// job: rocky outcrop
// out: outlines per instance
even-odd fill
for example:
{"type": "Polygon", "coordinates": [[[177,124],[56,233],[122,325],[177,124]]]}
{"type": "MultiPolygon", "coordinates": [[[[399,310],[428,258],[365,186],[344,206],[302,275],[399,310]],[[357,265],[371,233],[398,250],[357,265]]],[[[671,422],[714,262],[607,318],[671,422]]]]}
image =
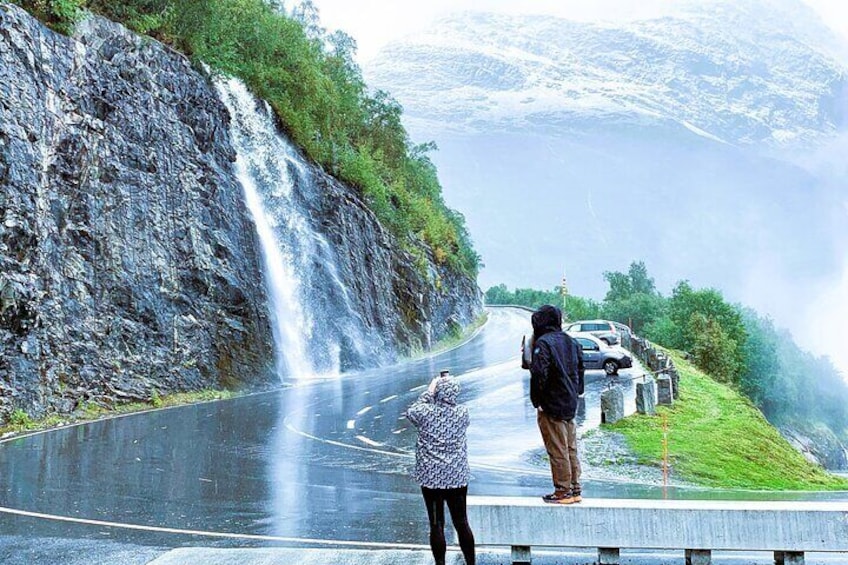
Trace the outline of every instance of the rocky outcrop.
{"type": "Polygon", "coordinates": [[[33,414],[70,411],[83,401],[109,403],[150,397],[152,390],[171,391],[267,382],[274,355],[254,226],[242,203],[242,192],[231,171],[234,154],[228,140],[227,113],[206,81],[185,59],[157,43],[137,37],[120,26],[96,17],[81,24],[75,41],[51,32],[17,7],[0,4],[0,265],[0,296],[0,415],[20,406],[33,414]]]}
{"type": "MultiPolygon", "coordinates": [[[[209,79],[183,56],[150,39],[137,36],[118,25],[94,16],[79,24],[73,39],[54,34],[16,6],[0,4],[0,347],[0,421],[17,407],[34,415],[70,411],[87,400],[102,404],[147,399],[153,393],[216,387],[276,385],[274,346],[259,241],[233,166],[236,155],[229,130],[230,117],[209,79]]],[[[374,364],[422,346],[472,319],[481,309],[476,282],[433,265],[417,263],[385,232],[355,192],[311,165],[315,181],[301,191],[311,222],[324,233],[338,259],[338,275],[347,287],[362,326],[389,345],[378,360],[351,356],[346,368],[374,364]]]]}
{"type": "MultiPolygon", "coordinates": [[[[418,261],[400,248],[380,225],[376,218],[351,189],[313,166],[310,181],[298,185],[298,189],[305,196],[304,203],[314,220],[314,228],[323,234],[331,244],[333,256],[327,263],[333,263],[357,310],[363,333],[370,333],[383,343],[377,350],[366,348],[369,354],[384,362],[397,354],[404,355],[429,349],[433,342],[456,332],[471,323],[482,310],[481,295],[474,279],[441,267],[430,257],[425,261],[418,261]]],[[[350,368],[370,364],[354,355],[347,359],[350,368]]],[[[345,330],[341,325],[335,330],[341,338],[345,330]]],[[[324,324],[333,326],[332,320],[327,319],[324,324]]],[[[328,305],[327,310],[336,311],[334,306],[328,305]]]]}
{"type": "Polygon", "coordinates": [[[782,426],[778,428],[784,438],[808,460],[830,470],[848,470],[848,451],[835,434],[825,425],[811,427],[806,425],[802,428],[790,426],[782,426]]]}

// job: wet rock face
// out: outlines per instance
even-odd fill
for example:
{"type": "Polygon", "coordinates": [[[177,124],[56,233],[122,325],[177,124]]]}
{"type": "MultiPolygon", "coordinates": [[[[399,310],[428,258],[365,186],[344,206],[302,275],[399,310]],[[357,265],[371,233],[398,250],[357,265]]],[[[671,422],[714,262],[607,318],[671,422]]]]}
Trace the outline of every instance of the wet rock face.
{"type": "Polygon", "coordinates": [[[830,470],[848,470],[848,452],[837,436],[825,426],[817,427],[806,426],[802,427],[780,426],[779,430],[783,437],[808,460],[830,470]]]}
{"type": "Polygon", "coordinates": [[[326,238],[330,245],[329,255],[323,259],[313,275],[312,287],[320,288],[322,296],[308,298],[313,302],[325,302],[326,306],[315,308],[315,314],[322,317],[318,325],[329,330],[342,346],[341,363],[343,371],[393,360],[398,356],[428,350],[433,343],[470,324],[482,311],[481,295],[474,279],[454,273],[437,265],[431,256],[421,264],[401,248],[381,226],[373,214],[350,188],[311,165],[309,174],[299,178],[295,190],[302,197],[314,230],[326,238]],[[354,322],[340,320],[334,315],[345,310],[337,304],[342,300],[334,295],[331,274],[319,272],[332,263],[337,275],[341,279],[355,311],[352,315],[354,322]],[[346,338],[356,333],[367,336],[368,343],[358,348],[354,342],[346,346],[346,338]]]}
{"type": "Polygon", "coordinates": [[[154,387],[161,392],[268,382],[273,364],[273,348],[255,231],[231,166],[235,155],[229,142],[228,115],[205,79],[182,56],[98,17],[81,24],[75,41],[52,33],[17,7],[0,4],[0,319],[0,420],[17,406],[33,414],[70,411],[82,401],[111,402],[148,398],[154,387]]]}

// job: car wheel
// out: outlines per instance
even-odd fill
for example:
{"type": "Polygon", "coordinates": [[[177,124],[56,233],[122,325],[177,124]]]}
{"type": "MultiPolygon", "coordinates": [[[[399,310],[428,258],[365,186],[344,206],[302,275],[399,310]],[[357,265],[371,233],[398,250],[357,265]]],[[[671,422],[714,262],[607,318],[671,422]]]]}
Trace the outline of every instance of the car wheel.
{"type": "Polygon", "coordinates": [[[608,376],[616,375],[619,368],[618,364],[615,360],[609,359],[604,362],[603,368],[605,372],[608,376]]]}
{"type": "Polygon", "coordinates": [[[607,345],[607,346],[611,346],[612,345],[608,338],[601,338],[599,339],[607,345]]]}

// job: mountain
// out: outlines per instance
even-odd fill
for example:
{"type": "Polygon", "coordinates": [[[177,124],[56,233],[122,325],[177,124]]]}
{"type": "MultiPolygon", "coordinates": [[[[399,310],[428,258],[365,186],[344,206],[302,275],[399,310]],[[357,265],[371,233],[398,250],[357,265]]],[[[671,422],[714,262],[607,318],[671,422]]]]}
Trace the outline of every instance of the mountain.
{"type": "Polygon", "coordinates": [[[807,302],[811,293],[836,281],[847,259],[841,249],[848,233],[843,177],[831,174],[840,153],[823,151],[848,128],[848,70],[839,57],[844,48],[806,6],[794,0],[752,0],[679,3],[666,17],[615,23],[585,23],[545,16],[461,13],[436,22],[429,30],[389,45],[363,68],[368,83],[391,92],[405,108],[405,121],[414,138],[435,140],[440,150],[433,154],[449,205],[462,211],[485,266],[480,286],[504,282],[511,286],[554,287],[566,273],[573,293],[602,299],[606,289],[602,271],[625,270],[630,261],[643,258],[663,291],[684,277],[697,285],[713,286],[785,323],[801,321],[799,302],[807,302]],[[827,162],[808,167],[813,155],[831,155],[827,162]]]}
{"type": "Polygon", "coordinates": [[[636,125],[671,122],[712,140],[738,144],[781,144],[795,140],[812,142],[828,137],[848,122],[848,88],[844,66],[834,59],[828,30],[799,5],[782,2],[796,11],[768,9],[772,2],[740,2],[690,3],[675,16],[616,25],[583,23],[543,16],[514,16],[485,13],[463,13],[437,22],[429,31],[389,45],[365,69],[369,81],[392,92],[403,104],[410,122],[420,129],[466,132],[526,129],[556,135],[570,135],[599,120],[624,122],[636,125]],[[818,36],[818,45],[808,42],[818,36]]]}

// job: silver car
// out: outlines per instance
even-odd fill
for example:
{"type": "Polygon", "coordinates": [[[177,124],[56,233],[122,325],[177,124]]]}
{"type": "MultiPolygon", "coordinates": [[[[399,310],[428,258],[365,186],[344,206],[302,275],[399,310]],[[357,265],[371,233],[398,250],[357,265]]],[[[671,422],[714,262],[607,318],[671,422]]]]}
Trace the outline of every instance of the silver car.
{"type": "Polygon", "coordinates": [[[632,358],[623,350],[617,347],[610,347],[600,339],[589,333],[578,333],[569,331],[568,334],[578,342],[582,349],[584,366],[585,370],[603,369],[608,376],[617,375],[619,368],[632,368],[632,358]]]}
{"type": "Polygon", "coordinates": [[[587,332],[597,337],[609,345],[617,345],[620,341],[620,333],[615,323],[607,320],[580,320],[570,324],[564,329],[570,333],[587,332]]]}

